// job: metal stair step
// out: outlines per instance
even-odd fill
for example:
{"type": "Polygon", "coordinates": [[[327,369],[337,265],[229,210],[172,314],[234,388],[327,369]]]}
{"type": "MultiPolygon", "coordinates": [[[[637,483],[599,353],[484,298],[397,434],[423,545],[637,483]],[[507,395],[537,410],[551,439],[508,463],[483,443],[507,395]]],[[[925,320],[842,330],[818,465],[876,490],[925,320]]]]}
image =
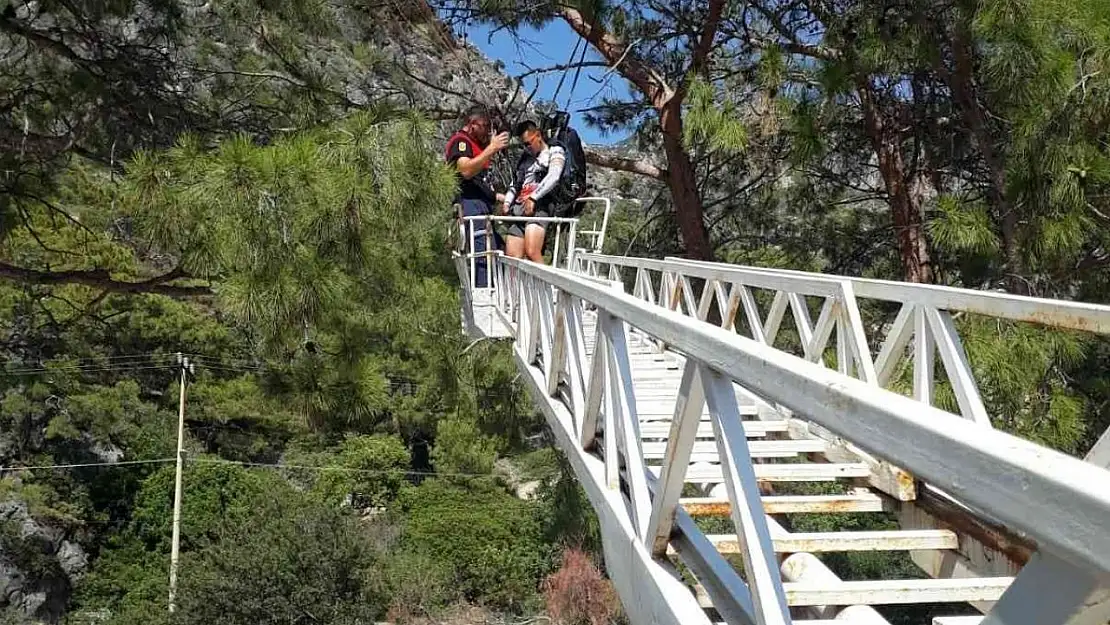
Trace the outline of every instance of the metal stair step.
{"type": "MultiPolygon", "coordinates": [[[[637,412],[638,421],[642,424],[651,423],[664,423],[668,425],[673,419],[673,407],[671,412],[637,412]]],[[[771,432],[786,432],[787,428],[777,424],[769,426],[754,426],[748,429],[749,432],[754,431],[759,431],[765,434],[771,432]]],[[[711,424],[712,416],[706,413],[704,413],[699,417],[703,427],[708,425],[709,436],[712,437],[712,429],[711,424]]],[[[741,406],[740,413],[742,417],[752,417],[756,415],[755,409],[747,410],[741,406]]],[[[757,419],[743,419],[745,424],[757,422],[757,419]]],[[[699,433],[703,430],[699,427],[698,439],[704,437],[699,433]]]]}
{"type": "Polygon", "coordinates": [[[788,604],[793,606],[846,605],[879,605],[997,601],[1013,581],[1014,577],[988,577],[983,578],[887,580],[873,581],[844,581],[833,584],[784,583],[788,604]]]}
{"type": "MultiPolygon", "coordinates": [[[[896,551],[958,549],[958,536],[949,530],[890,530],[886,531],[855,531],[812,533],[792,533],[771,536],[776,553],[871,551],[896,551]]],[[[742,553],[740,542],[736,534],[714,534],[706,536],[722,554],[742,553]]]]}
{"type": "MultiPolygon", "coordinates": [[[[830,481],[843,478],[866,477],[870,475],[870,467],[864,463],[795,463],[791,464],[753,464],[756,478],[763,481],[779,482],[830,481]]],[[[687,470],[685,477],[686,483],[723,483],[721,465],[701,464],[692,464],[687,470]]],[[[648,470],[659,476],[661,472],[661,467],[649,466],[648,470]]]]}
{"type": "MultiPolygon", "coordinates": [[[[853,512],[879,512],[883,510],[883,500],[877,495],[864,491],[864,492],[842,495],[793,496],[789,495],[765,496],[761,498],[765,512],[769,514],[853,512]]],[[[680,498],[680,504],[692,517],[725,516],[731,514],[731,503],[726,499],[708,498],[680,498]]]]}
{"type": "MultiPolygon", "coordinates": [[[[780,458],[793,457],[800,453],[816,453],[825,452],[828,443],[819,439],[799,439],[792,440],[750,441],[748,445],[752,457],[759,457],[766,458],[771,457],[780,458]]],[[[693,447],[691,461],[696,462],[718,462],[718,449],[715,441],[696,441],[693,447]]],[[[649,442],[641,444],[645,460],[664,459],[668,442],[649,442]]]]}
{"type": "MultiPolygon", "coordinates": [[[[788,604],[793,607],[831,605],[837,606],[858,605],[898,605],[932,603],[955,603],[989,601],[997,601],[1013,581],[1014,577],[988,577],[982,578],[887,580],[847,581],[832,583],[813,583],[783,582],[788,604]]],[[[973,625],[974,621],[951,620],[947,619],[968,619],[976,617],[940,617],[944,625],[973,625]]],[[[714,608],[708,596],[700,594],[696,597],[701,608],[714,608]]],[[[822,623],[820,620],[809,621],[798,620],[794,623],[822,623]]],[[[839,623],[846,621],[829,621],[839,623]]]]}
{"type": "MultiPolygon", "coordinates": [[[[752,421],[743,421],[744,432],[750,437],[756,436],[760,437],[772,432],[787,432],[788,424],[785,420],[767,421],[752,421]]],[[[669,436],[670,428],[670,420],[646,421],[640,425],[641,439],[665,439],[669,436]]],[[[702,439],[711,439],[715,437],[711,422],[703,421],[698,425],[696,437],[702,439]]]]}
{"type": "MultiPolygon", "coordinates": [[[[643,421],[656,421],[673,419],[675,407],[675,401],[673,396],[668,399],[644,398],[637,395],[636,399],[637,417],[643,421]]],[[[739,404],[738,411],[741,416],[755,416],[759,413],[755,404],[739,404]]],[[[711,415],[706,408],[701,415],[701,421],[709,422],[711,415]]]]}

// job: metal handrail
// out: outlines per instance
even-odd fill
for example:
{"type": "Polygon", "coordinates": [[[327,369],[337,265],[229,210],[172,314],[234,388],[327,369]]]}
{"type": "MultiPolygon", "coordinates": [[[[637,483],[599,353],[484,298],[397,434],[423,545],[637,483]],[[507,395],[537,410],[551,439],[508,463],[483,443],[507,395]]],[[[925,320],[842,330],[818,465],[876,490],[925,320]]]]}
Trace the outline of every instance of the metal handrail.
{"type": "Polygon", "coordinates": [[[857,297],[891,302],[920,304],[943,310],[968,312],[997,318],[1110,335],[1110,305],[1034,297],[1000,292],[939,285],[913,283],[782,269],[692,260],[675,257],[660,259],[616,256],[584,251],[579,256],[580,260],[660,271],[680,271],[691,276],[721,280],[745,280],[757,275],[778,275],[794,280],[799,284],[812,284],[816,281],[849,282],[857,297]]]}
{"type": "Polygon", "coordinates": [[[971,312],[1014,321],[1032,322],[1054,327],[1110,334],[1110,306],[1039,298],[943,286],[915,284],[671,258],[657,259],[614,256],[581,251],[576,256],[575,270],[586,274],[605,273],[611,280],[619,277],[618,267],[636,270],[634,295],[705,321],[715,300],[726,328],[739,327],[739,317],[746,319],[751,338],[773,346],[786,311],[790,310],[808,361],[819,362],[836,329],[837,368],[847,374],[854,367],[856,377],[875,386],[885,387],[890,383],[908,345],[913,344],[913,397],[931,406],[935,394],[935,357],[939,353],[963,417],[989,427],[991,423],[951,311],[971,312]],[[873,357],[858,301],[861,297],[903,304],[873,357]],[[757,306],[750,288],[768,289],[776,293],[766,318],[757,306]],[[805,296],[825,298],[820,315],[815,324],[811,319],[805,296]],[[693,289],[690,279],[705,280],[700,299],[693,289]],[[649,272],[662,274],[657,288],[649,272]]]}
{"type": "MultiPolygon", "coordinates": [[[[549,217],[530,217],[503,215],[473,215],[462,217],[458,222],[460,233],[460,244],[469,238],[471,252],[467,253],[469,282],[472,287],[476,284],[477,262],[484,254],[474,254],[476,235],[479,231],[475,224],[484,224],[485,228],[481,231],[485,239],[485,251],[491,251],[493,238],[493,226],[498,223],[537,222],[556,225],[552,257],[552,264],[558,266],[560,258],[562,229],[564,225],[568,227],[566,243],[565,267],[571,267],[577,247],[577,218],[549,217]]],[[[495,288],[491,283],[492,274],[487,261],[485,289],[495,288]]]]}
{"type": "Polygon", "coordinates": [[[1013,294],[1002,291],[974,289],[931,284],[924,284],[772,268],[765,268],[667,257],[665,261],[690,266],[723,267],[772,273],[803,278],[820,277],[850,281],[857,297],[893,302],[922,304],[940,309],[978,314],[997,318],[1102,334],[1110,334],[1110,306],[1077,301],[1042,298],[1013,294]]]}
{"type": "MultiPolygon", "coordinates": [[[[732,605],[762,623],[790,623],[776,557],[731,382],[769,403],[776,404],[901,467],[1035,540],[1037,552],[987,617],[987,622],[1030,604],[1030,590],[1051,594],[1053,615],[1082,608],[1088,589],[1104,585],[1110,570],[1110,471],[1013,436],[950,417],[947,413],[710,324],[694,322],[683,313],[643,301],[641,297],[564,270],[498,255],[497,270],[517,272],[521,313],[514,327],[516,357],[527,373],[534,393],[546,394],[560,444],[568,453],[596,508],[604,508],[610,532],[624,532],[612,579],[627,590],[637,581],[626,577],[653,574],[643,555],[659,540],[697,551],[690,560],[718,607],[726,588],[733,596],[732,605]],[[707,402],[745,564],[750,595],[740,586],[696,526],[687,522],[678,504],[688,452],[701,418],[702,402],[707,402]],[[665,463],[657,480],[644,468],[627,340],[631,329],[671,346],[686,359],[665,463]],[[587,358],[583,342],[582,306],[587,304],[597,309],[597,342],[592,358],[587,358]],[[673,540],[671,518],[688,540],[673,540]],[[587,452],[596,444],[604,447],[601,461],[587,452]],[[565,374],[568,391],[559,384],[565,374]]],[[[652,605],[631,605],[633,614],[649,620],[660,603],[652,603],[665,580],[655,579],[654,589],[632,594],[652,605]]],[[[676,622],[691,614],[684,599],[669,607],[676,622]]]]}

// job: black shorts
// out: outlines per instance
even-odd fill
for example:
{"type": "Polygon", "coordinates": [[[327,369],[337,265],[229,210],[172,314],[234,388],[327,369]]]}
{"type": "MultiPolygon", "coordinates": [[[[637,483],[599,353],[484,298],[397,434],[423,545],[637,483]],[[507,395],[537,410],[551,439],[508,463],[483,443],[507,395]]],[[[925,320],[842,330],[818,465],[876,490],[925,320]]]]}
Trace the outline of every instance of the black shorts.
{"type": "MultiPolygon", "coordinates": [[[[514,221],[508,223],[507,235],[510,236],[523,238],[526,227],[530,225],[536,225],[542,228],[546,228],[547,222],[529,221],[514,221]]],[[[542,218],[548,218],[552,216],[549,208],[545,202],[542,206],[537,206],[531,217],[542,218]]],[[[512,215],[518,217],[523,216],[523,206],[514,206],[511,212],[512,215]]]]}

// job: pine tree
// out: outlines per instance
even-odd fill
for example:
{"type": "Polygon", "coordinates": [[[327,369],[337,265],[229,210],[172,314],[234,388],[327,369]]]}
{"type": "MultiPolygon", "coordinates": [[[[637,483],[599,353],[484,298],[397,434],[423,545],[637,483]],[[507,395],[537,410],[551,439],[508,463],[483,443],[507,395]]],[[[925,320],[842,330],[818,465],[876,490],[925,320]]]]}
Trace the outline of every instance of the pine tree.
{"type": "MultiPolygon", "coordinates": [[[[666,186],[684,250],[689,257],[708,260],[715,257],[705,219],[704,168],[708,161],[698,155],[696,143],[714,152],[735,149],[745,136],[736,124],[721,124],[713,106],[707,109],[705,87],[696,87],[699,79],[706,85],[715,85],[719,75],[730,70],[722,65],[722,25],[739,16],[742,3],[716,0],[705,3],[667,2],[667,11],[654,10],[646,4],[589,1],[568,3],[520,2],[513,0],[439,0],[432,2],[444,15],[483,21],[511,29],[523,24],[538,26],[560,19],[579,35],[601,61],[628,82],[632,94],[628,99],[609,100],[589,112],[588,121],[604,129],[631,128],[637,132],[643,145],[661,149],[667,166],[661,168],[648,161],[609,156],[595,152],[587,154],[587,160],[594,165],[622,170],[658,181],[666,186]]],[[[565,70],[583,65],[574,61],[565,70]]],[[[599,61],[591,60],[584,63],[597,65],[599,61]]]]}

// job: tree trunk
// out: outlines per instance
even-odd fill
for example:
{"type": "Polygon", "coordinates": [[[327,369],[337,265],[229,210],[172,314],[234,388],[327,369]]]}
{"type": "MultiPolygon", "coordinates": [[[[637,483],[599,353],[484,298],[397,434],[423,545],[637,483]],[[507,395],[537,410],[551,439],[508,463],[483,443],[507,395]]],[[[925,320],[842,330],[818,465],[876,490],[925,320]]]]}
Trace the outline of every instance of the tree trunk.
{"type": "MultiPolygon", "coordinates": [[[[593,13],[585,13],[573,7],[563,5],[558,14],[580,36],[592,45],[597,52],[622,76],[634,85],[658,112],[664,148],[668,164],[665,178],[674,204],[680,235],[687,257],[699,260],[713,260],[713,255],[704,221],[704,209],[697,187],[694,167],[683,145],[682,105],[687,84],[682,83],[675,89],[667,85],[660,72],[635,54],[621,39],[605,29],[593,13]]],[[[721,0],[708,0],[706,20],[702,26],[697,45],[693,51],[690,71],[697,73],[703,69],[711,50],[726,3],[721,0]]]]}
{"type": "Polygon", "coordinates": [[[924,230],[924,221],[921,208],[923,199],[922,184],[919,172],[908,172],[901,146],[901,138],[897,131],[888,127],[881,115],[874,100],[874,95],[866,81],[861,81],[858,86],[867,132],[878,158],[878,164],[890,204],[904,280],[911,282],[928,283],[933,282],[933,272],[924,230]]]}
{"type": "Polygon", "coordinates": [[[989,177],[987,196],[999,222],[1005,279],[1008,289],[1019,294],[1028,294],[1028,285],[1023,278],[1025,272],[1017,241],[1018,216],[1007,196],[1004,158],[995,147],[986,112],[980,102],[975,89],[973,50],[967,24],[960,22],[953,28],[952,43],[954,71],[945,73],[957,104],[971,131],[971,135],[987,169],[989,177]]]}
{"type": "Polygon", "coordinates": [[[663,145],[668,163],[666,181],[673,201],[680,233],[686,256],[698,260],[712,261],[714,256],[705,225],[702,200],[698,193],[694,167],[683,145],[683,130],[680,103],[676,97],[660,111],[660,117],[663,145]]]}
{"type": "Polygon", "coordinates": [[[933,282],[933,272],[924,231],[924,222],[921,210],[921,196],[905,182],[901,155],[895,146],[896,157],[887,159],[888,163],[884,166],[880,156],[880,167],[883,171],[883,176],[887,183],[888,192],[893,191],[889,198],[904,278],[908,282],[929,283],[933,282]],[[897,181],[892,180],[897,177],[897,181]]]}

